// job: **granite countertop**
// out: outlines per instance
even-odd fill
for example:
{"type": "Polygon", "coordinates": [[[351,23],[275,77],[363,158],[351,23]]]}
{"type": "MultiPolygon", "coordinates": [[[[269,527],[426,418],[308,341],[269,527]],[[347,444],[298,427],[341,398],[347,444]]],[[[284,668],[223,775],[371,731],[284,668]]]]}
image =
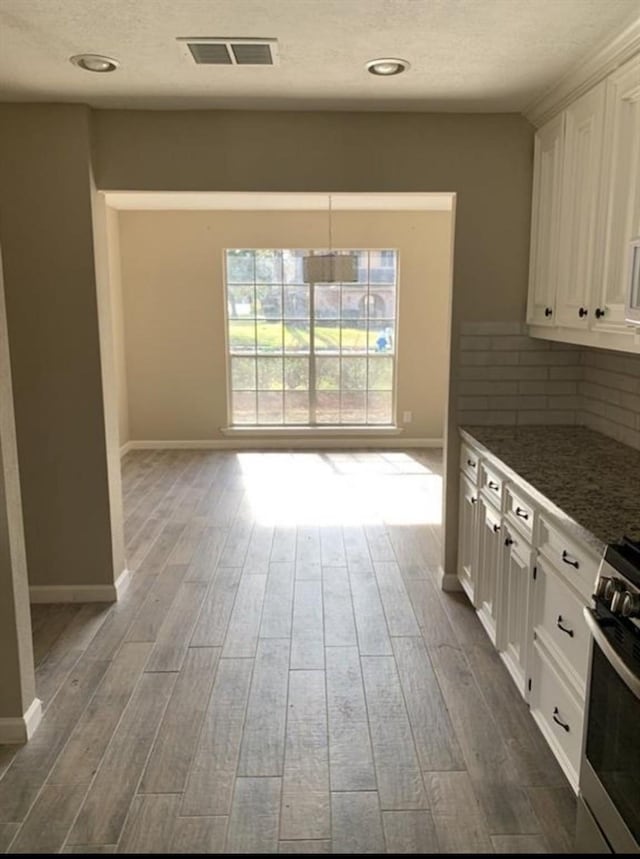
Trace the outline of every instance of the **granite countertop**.
{"type": "Polygon", "coordinates": [[[462,431],[512,479],[519,479],[533,499],[550,510],[565,528],[569,527],[576,536],[588,542],[600,554],[607,543],[619,541],[623,535],[640,541],[640,451],[584,427],[560,426],[462,426],[462,431]]]}

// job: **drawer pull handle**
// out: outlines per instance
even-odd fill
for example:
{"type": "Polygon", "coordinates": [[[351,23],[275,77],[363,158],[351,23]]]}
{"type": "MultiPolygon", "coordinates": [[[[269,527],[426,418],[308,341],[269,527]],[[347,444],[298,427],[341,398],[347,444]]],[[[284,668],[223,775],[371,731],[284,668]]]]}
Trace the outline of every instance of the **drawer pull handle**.
{"type": "Polygon", "coordinates": [[[489,488],[493,490],[498,491],[500,487],[499,488],[499,484],[496,483],[490,480],[489,479],[488,484],[489,488]]]}
{"type": "Polygon", "coordinates": [[[522,508],[518,507],[516,507],[515,512],[517,516],[523,519],[528,520],[529,516],[528,512],[522,508]]]}
{"type": "Polygon", "coordinates": [[[470,501],[472,504],[476,504],[478,500],[477,497],[473,497],[473,495],[470,499],[470,501]]]}
{"type": "Polygon", "coordinates": [[[557,707],[554,707],[553,716],[553,720],[567,732],[571,731],[568,723],[562,721],[559,717],[559,711],[557,707]]]}
{"type": "Polygon", "coordinates": [[[472,468],[476,468],[477,464],[476,462],[470,459],[467,459],[467,465],[471,467],[472,468]]]}
{"type": "Polygon", "coordinates": [[[496,524],[493,524],[493,529],[494,533],[498,533],[500,530],[500,525],[496,524]]]}
{"type": "Polygon", "coordinates": [[[567,564],[572,566],[576,569],[580,568],[579,567],[579,562],[576,560],[572,560],[566,550],[563,550],[562,555],[562,561],[567,564]]]}
{"type": "Polygon", "coordinates": [[[504,543],[505,547],[510,547],[512,544],[513,546],[514,540],[511,538],[506,538],[504,543]]]}
{"type": "Polygon", "coordinates": [[[558,615],[557,623],[557,627],[568,635],[573,638],[574,636],[574,631],[562,625],[563,621],[562,615],[558,615]]]}

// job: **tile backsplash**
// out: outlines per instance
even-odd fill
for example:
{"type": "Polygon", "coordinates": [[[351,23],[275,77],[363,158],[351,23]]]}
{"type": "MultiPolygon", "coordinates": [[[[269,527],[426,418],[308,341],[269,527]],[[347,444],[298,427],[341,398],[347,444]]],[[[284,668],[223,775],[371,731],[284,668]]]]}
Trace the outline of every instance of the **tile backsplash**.
{"type": "Polygon", "coordinates": [[[516,322],[478,322],[462,324],[458,362],[458,415],[460,424],[573,424],[577,423],[580,406],[579,387],[582,376],[580,347],[531,338],[523,333],[524,326],[516,322]]]}
{"type": "Polygon", "coordinates": [[[458,420],[460,424],[480,425],[569,424],[585,425],[640,450],[640,356],[542,340],[528,337],[523,324],[515,322],[463,323],[459,344],[457,383],[458,420]]]}
{"type": "Polygon", "coordinates": [[[579,384],[581,404],[577,422],[602,433],[640,450],[640,355],[594,349],[583,349],[582,354],[583,376],[579,384]]]}

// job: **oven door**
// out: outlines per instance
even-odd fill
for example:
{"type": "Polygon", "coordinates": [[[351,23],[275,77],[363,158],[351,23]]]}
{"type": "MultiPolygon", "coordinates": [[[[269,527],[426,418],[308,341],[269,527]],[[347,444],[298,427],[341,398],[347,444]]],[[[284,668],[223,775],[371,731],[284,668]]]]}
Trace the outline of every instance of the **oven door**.
{"type": "Polygon", "coordinates": [[[640,325],[640,237],[632,240],[630,247],[628,290],[626,308],[626,322],[636,325],[640,325]]]}
{"type": "Polygon", "coordinates": [[[583,798],[615,853],[640,853],[640,680],[638,675],[617,652],[603,631],[593,611],[587,608],[584,613],[593,636],[593,642],[584,749],[580,778],[580,787],[583,798]]]}

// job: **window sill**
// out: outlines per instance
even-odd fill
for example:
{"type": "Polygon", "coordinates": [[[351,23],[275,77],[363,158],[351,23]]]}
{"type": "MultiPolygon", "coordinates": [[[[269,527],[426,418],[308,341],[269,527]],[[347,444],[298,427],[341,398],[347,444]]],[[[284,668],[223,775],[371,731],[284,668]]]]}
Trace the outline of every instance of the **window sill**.
{"type": "Polygon", "coordinates": [[[312,427],[286,427],[276,426],[254,427],[232,427],[221,427],[219,432],[228,437],[262,437],[267,436],[290,437],[329,436],[335,437],[352,436],[397,436],[404,432],[403,428],[395,426],[382,426],[378,427],[368,426],[334,426],[312,427]]]}

